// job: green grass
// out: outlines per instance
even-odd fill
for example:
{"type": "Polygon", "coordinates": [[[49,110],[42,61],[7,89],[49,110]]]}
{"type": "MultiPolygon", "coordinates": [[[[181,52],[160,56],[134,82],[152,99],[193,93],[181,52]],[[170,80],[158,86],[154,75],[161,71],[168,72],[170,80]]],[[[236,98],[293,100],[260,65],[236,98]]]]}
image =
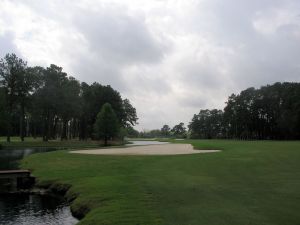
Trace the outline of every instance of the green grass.
{"type": "MultiPolygon", "coordinates": [[[[33,142],[33,141],[37,142],[42,141],[42,138],[37,138],[35,139],[31,137],[27,137],[26,136],[25,141],[28,141],[33,142]]],[[[14,136],[12,137],[11,138],[11,142],[21,142],[20,137],[14,136]]],[[[6,142],[7,138],[6,136],[0,136],[0,143],[6,142]]]]}
{"type": "Polygon", "coordinates": [[[40,184],[52,183],[57,184],[63,183],[72,185],[67,194],[69,196],[78,196],[72,204],[72,210],[90,208],[90,212],[81,220],[80,224],[107,224],[150,225],[154,224],[171,225],[296,225],[300,222],[300,142],[282,142],[260,141],[250,142],[240,141],[202,140],[181,142],[191,142],[197,149],[223,149],[220,153],[169,156],[105,156],[70,154],[66,151],[61,151],[31,155],[23,161],[22,167],[32,169],[34,175],[38,177],[40,184]]]}
{"type": "MultiPolygon", "coordinates": [[[[76,139],[70,140],[60,141],[59,139],[55,140],[49,140],[48,142],[44,142],[43,143],[42,138],[37,138],[35,139],[31,137],[27,137],[24,142],[21,142],[20,138],[18,137],[11,137],[11,142],[6,142],[6,137],[0,137],[0,145],[4,148],[22,148],[39,147],[67,149],[73,149],[94,148],[98,148],[103,146],[104,144],[103,142],[97,141],[88,140],[86,141],[80,141],[76,139]]],[[[123,143],[117,142],[112,142],[108,144],[115,146],[116,145],[120,145],[123,143]]]]}

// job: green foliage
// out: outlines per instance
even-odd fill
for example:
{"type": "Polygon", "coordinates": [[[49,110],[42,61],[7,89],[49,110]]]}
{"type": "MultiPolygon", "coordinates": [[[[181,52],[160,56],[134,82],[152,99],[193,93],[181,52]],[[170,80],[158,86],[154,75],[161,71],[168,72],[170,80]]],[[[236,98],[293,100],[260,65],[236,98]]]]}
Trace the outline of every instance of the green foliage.
{"type": "Polygon", "coordinates": [[[63,68],[52,64],[48,68],[38,67],[27,67],[26,62],[19,58],[14,54],[7,54],[0,62],[0,135],[8,134],[8,137],[19,135],[23,141],[25,136],[42,137],[44,141],[47,141],[61,138],[61,140],[72,139],[79,137],[80,140],[86,140],[92,137],[94,124],[99,110],[106,102],[111,104],[120,123],[124,128],[137,123],[137,117],[135,108],[131,105],[128,99],[123,100],[119,92],[109,86],[104,86],[96,82],[90,85],[80,82],[63,71],[63,68]]]}
{"type": "Polygon", "coordinates": [[[158,138],[162,136],[161,130],[157,129],[153,129],[155,130],[145,131],[141,131],[139,134],[139,138],[146,138],[144,139],[151,138],[158,138]]]}
{"type": "Polygon", "coordinates": [[[132,126],[129,126],[125,128],[126,130],[126,136],[132,138],[140,137],[139,136],[139,131],[135,130],[132,126]]]}
{"type": "MultiPolygon", "coordinates": [[[[25,92],[29,90],[30,88],[26,78],[26,71],[27,63],[20,58],[19,58],[14,54],[6,54],[5,57],[0,60],[0,86],[4,87],[6,97],[7,107],[7,112],[6,116],[7,120],[6,124],[7,130],[7,140],[9,143],[13,127],[13,113],[18,103],[21,107],[21,123],[23,123],[24,113],[23,108],[24,110],[24,104],[25,92]]],[[[21,132],[21,138],[23,135],[22,130],[21,132]]]]}
{"type": "Polygon", "coordinates": [[[81,83],[82,89],[81,99],[82,107],[82,112],[80,118],[81,127],[79,135],[80,139],[85,139],[88,137],[92,136],[93,130],[93,124],[95,123],[97,114],[99,113],[99,109],[106,103],[110,103],[114,110],[119,121],[124,125],[126,122],[126,115],[124,111],[123,102],[119,92],[118,92],[109,86],[104,86],[100,84],[96,83],[89,85],[85,83],[81,83]]]}
{"type": "Polygon", "coordinates": [[[136,113],[136,109],[133,107],[128,99],[124,99],[126,100],[123,100],[123,113],[124,111],[123,122],[122,120],[124,127],[128,127],[136,125],[137,123],[138,118],[136,113]]]}
{"type": "Polygon", "coordinates": [[[173,127],[171,131],[173,136],[179,138],[185,138],[187,134],[186,133],[186,128],[184,126],[184,122],[183,124],[182,122],[178,124],[173,127]]]}
{"type": "Polygon", "coordinates": [[[105,103],[102,107],[100,112],[98,113],[94,127],[96,138],[100,138],[99,139],[103,138],[105,141],[105,145],[107,145],[107,141],[112,138],[116,137],[118,133],[120,128],[120,123],[119,125],[118,119],[112,107],[109,103],[105,103]]]}
{"type": "Polygon", "coordinates": [[[259,89],[249,88],[243,91],[238,95],[232,95],[229,99],[227,105],[224,110],[224,121],[227,126],[227,132],[229,137],[264,139],[300,139],[300,114],[300,83],[276,83],[275,84],[262,87],[259,89]]]}
{"type": "Polygon", "coordinates": [[[74,210],[86,209],[90,210],[79,223],[80,225],[93,224],[107,224],[130,225],[134,224],[193,225],[218,225],[223,224],[238,225],[243,224],[262,225],[291,225],[298,224],[300,205],[299,193],[300,187],[300,142],[244,141],[202,140],[188,140],[183,143],[191,143],[198,149],[220,149],[224,151],[217,153],[174,156],[108,156],[71,154],[65,151],[37,154],[32,155],[24,159],[21,167],[32,169],[33,175],[37,177],[39,183],[47,183],[52,182],[72,185],[66,196],[78,196],[72,204],[74,210]]]}
{"type": "Polygon", "coordinates": [[[189,128],[192,138],[221,138],[256,139],[300,139],[300,83],[274,83],[276,84],[264,86],[259,89],[249,88],[237,95],[233,94],[229,97],[225,107],[224,112],[220,110],[201,110],[198,115],[195,114],[190,123],[189,128]]]}
{"type": "Polygon", "coordinates": [[[7,106],[5,93],[5,89],[2,87],[0,87],[0,136],[6,134],[7,120],[8,117],[6,108],[7,106]]]}
{"type": "Polygon", "coordinates": [[[169,126],[167,125],[163,125],[162,129],[161,127],[161,132],[162,136],[166,137],[170,136],[170,132],[171,130],[169,126]]]}
{"type": "Polygon", "coordinates": [[[221,137],[223,136],[223,114],[222,110],[219,110],[215,109],[211,110],[205,109],[207,110],[200,110],[199,114],[197,115],[195,114],[190,124],[189,125],[189,129],[191,132],[191,138],[200,138],[207,139],[221,137]]]}

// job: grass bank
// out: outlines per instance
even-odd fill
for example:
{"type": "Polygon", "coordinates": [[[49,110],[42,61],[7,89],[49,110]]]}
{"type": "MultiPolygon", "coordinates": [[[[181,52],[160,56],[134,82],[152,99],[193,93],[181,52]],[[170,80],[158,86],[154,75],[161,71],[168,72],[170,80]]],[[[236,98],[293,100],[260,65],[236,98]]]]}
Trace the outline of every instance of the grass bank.
{"type": "MultiPolygon", "coordinates": [[[[62,141],[58,139],[56,140],[50,140],[46,142],[42,141],[42,138],[37,138],[35,139],[31,137],[25,138],[24,142],[21,141],[19,137],[13,137],[11,138],[11,142],[6,142],[6,137],[0,137],[0,145],[3,148],[44,148],[42,147],[49,148],[70,149],[79,149],[92,148],[96,148],[103,147],[104,143],[101,141],[96,141],[90,140],[84,141],[80,141],[76,139],[70,140],[66,140],[62,141]]],[[[122,145],[123,143],[115,141],[116,142],[110,142],[109,145],[115,146],[122,145]]]]}
{"type": "Polygon", "coordinates": [[[300,142],[242,141],[202,140],[184,141],[192,144],[199,149],[220,149],[224,150],[218,153],[170,156],[105,156],[70,154],[66,151],[61,151],[31,155],[23,160],[22,167],[32,169],[34,175],[38,177],[39,184],[46,185],[52,184],[56,188],[63,184],[71,187],[66,194],[71,199],[76,197],[71,207],[74,212],[86,214],[79,224],[108,224],[183,225],[239,225],[243,224],[260,225],[292,225],[299,224],[300,218],[300,142]]]}

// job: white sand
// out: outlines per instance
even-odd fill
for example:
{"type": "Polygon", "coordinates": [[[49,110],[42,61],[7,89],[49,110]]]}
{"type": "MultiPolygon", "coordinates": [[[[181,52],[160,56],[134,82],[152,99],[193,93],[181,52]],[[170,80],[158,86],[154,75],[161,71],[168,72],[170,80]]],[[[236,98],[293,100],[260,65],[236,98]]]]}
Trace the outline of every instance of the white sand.
{"type": "Polygon", "coordinates": [[[140,146],[136,146],[125,148],[112,148],[102,149],[84,150],[70,151],[70,153],[86,154],[107,155],[171,155],[188,154],[209,153],[218,152],[221,150],[194,150],[192,145],[188,144],[166,144],[162,145],[154,145],[140,146]]]}

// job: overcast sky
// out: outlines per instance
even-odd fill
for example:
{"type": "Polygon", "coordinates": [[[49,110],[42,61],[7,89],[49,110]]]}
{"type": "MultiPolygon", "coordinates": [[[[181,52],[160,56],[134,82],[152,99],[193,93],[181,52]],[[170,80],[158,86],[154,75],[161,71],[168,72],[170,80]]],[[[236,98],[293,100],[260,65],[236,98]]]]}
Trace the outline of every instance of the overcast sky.
{"type": "Polygon", "coordinates": [[[64,71],[82,81],[90,83],[96,81],[105,85],[110,85],[121,93],[122,97],[128,98],[137,110],[139,121],[138,130],[160,128],[165,124],[172,126],[182,121],[187,125],[194,114],[205,108],[223,108],[226,100],[231,93],[237,93],[244,89],[252,86],[257,87],[279,81],[300,81],[300,0],[294,0],[141,0],[75,0],[53,0],[49,1],[29,0],[0,0],[0,57],[13,52],[28,61],[29,65],[47,66],[52,63],[63,67],[64,71]]]}

